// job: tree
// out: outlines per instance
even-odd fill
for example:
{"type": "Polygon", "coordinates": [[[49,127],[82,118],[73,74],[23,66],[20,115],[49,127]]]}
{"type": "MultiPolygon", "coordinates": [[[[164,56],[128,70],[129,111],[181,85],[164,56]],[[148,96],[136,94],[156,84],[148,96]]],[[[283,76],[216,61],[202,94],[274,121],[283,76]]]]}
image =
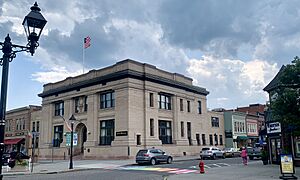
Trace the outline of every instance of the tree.
{"type": "MultiPolygon", "coordinates": [[[[286,141],[290,141],[290,136],[293,132],[293,135],[300,135],[300,59],[297,55],[292,62],[293,63],[286,65],[279,77],[279,81],[277,87],[275,91],[277,95],[275,99],[271,103],[271,107],[274,120],[279,121],[282,127],[283,137],[286,141]]],[[[290,151],[290,148],[287,149],[290,151]]]]}

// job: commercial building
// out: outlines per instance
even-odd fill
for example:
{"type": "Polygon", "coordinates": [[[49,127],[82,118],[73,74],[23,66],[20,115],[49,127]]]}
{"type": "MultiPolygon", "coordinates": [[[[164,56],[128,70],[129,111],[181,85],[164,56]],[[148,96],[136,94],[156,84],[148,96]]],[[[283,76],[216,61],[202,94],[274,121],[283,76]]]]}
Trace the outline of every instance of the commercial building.
{"type": "Polygon", "coordinates": [[[247,141],[248,139],[247,134],[247,130],[246,113],[234,111],[225,111],[224,114],[224,120],[225,126],[224,124],[225,132],[225,141],[226,147],[229,147],[238,148],[247,146],[247,141]]]}
{"type": "Polygon", "coordinates": [[[38,96],[42,97],[42,109],[41,118],[42,122],[40,138],[39,154],[40,158],[63,158],[69,154],[69,148],[66,144],[66,134],[69,130],[65,122],[73,115],[77,120],[74,124],[74,130],[78,135],[77,144],[73,153],[86,159],[103,158],[126,158],[135,156],[137,151],[142,148],[156,147],[175,155],[186,155],[199,154],[201,147],[209,145],[213,135],[214,139],[212,143],[222,147],[224,135],[223,118],[221,113],[208,113],[207,108],[207,96],[209,92],[204,88],[192,85],[192,79],[176,73],[172,73],[161,70],[152,65],[141,63],[131,60],[124,60],[113,65],[102,69],[89,71],[88,73],[75,77],[70,77],[60,82],[45,84],[43,92],[38,96]],[[212,128],[212,118],[214,123],[212,128]]]}
{"type": "MultiPolygon", "coordinates": [[[[5,136],[4,142],[5,146],[5,152],[11,152],[13,151],[18,152],[22,151],[23,153],[27,154],[31,146],[31,130],[30,125],[32,116],[30,115],[33,113],[41,110],[41,106],[38,106],[30,105],[28,106],[19,108],[8,111],[7,111],[6,115],[5,136]]],[[[38,121],[37,126],[39,126],[39,122],[38,121]]]]}

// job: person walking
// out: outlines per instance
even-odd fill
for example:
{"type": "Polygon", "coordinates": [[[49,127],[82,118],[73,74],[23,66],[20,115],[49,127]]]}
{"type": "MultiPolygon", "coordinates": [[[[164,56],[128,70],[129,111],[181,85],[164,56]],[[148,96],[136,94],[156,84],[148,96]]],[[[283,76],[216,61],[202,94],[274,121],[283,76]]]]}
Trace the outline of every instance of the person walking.
{"type": "Polygon", "coordinates": [[[247,157],[247,155],[248,157],[247,152],[245,147],[243,147],[241,153],[241,155],[243,162],[244,165],[247,165],[247,161],[248,161],[247,157]]]}

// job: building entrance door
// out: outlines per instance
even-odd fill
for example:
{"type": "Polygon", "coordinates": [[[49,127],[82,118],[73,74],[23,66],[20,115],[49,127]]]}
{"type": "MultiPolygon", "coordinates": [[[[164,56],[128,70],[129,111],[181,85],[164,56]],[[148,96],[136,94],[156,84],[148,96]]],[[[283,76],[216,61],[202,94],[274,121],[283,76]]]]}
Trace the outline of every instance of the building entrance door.
{"type": "Polygon", "coordinates": [[[75,147],[75,151],[74,155],[76,155],[83,154],[84,152],[84,143],[86,142],[87,138],[87,129],[85,125],[86,124],[80,123],[79,123],[76,128],[76,132],[78,133],[78,143],[76,149],[75,147]]]}
{"type": "Polygon", "coordinates": [[[279,164],[280,160],[281,148],[281,139],[279,138],[270,138],[270,146],[271,160],[272,164],[279,164]]]}

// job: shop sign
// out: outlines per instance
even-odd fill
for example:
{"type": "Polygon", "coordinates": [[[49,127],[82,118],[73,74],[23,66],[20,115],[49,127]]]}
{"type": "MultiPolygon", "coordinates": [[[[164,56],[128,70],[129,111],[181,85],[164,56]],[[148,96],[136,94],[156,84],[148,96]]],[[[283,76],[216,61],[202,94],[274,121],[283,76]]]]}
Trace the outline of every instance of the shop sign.
{"type": "Polygon", "coordinates": [[[232,132],[230,131],[231,132],[225,131],[225,138],[232,138],[233,136],[232,132]]]}
{"type": "Polygon", "coordinates": [[[22,132],[18,132],[20,133],[15,133],[15,136],[22,136],[26,133],[22,132]]]}
{"type": "Polygon", "coordinates": [[[293,158],[292,154],[281,154],[280,157],[280,168],[282,176],[281,175],[280,179],[296,179],[298,178],[294,176],[295,171],[293,162],[293,158]],[[290,175],[291,176],[286,176],[286,175],[290,175]]]}
{"type": "Polygon", "coordinates": [[[267,126],[267,134],[277,133],[281,133],[281,124],[278,122],[271,122],[273,123],[268,123],[267,126]]]}

